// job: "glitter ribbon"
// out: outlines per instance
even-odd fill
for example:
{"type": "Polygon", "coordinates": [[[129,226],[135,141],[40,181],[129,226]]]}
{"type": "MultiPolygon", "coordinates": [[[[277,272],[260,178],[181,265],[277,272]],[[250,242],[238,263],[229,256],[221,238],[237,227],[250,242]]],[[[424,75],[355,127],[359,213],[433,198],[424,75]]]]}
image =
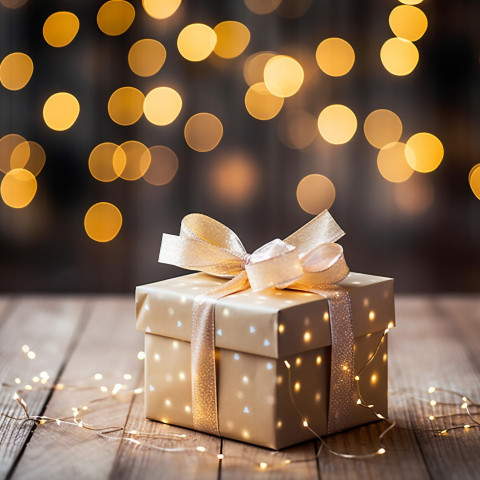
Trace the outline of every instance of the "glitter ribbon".
{"type": "Polygon", "coordinates": [[[190,214],[183,218],[179,236],[164,234],[160,251],[159,261],[165,263],[230,279],[226,283],[195,298],[192,315],[191,358],[192,382],[192,409],[194,429],[219,436],[215,358],[215,324],[214,315],[216,300],[249,287],[256,292],[272,287],[281,289],[286,288],[311,292],[328,298],[332,347],[328,424],[328,434],[348,428],[354,396],[354,364],[353,345],[354,339],[349,295],[345,290],[335,284],[345,278],[349,271],[344,258],[342,247],[335,243],[344,233],[327,210],[320,214],[284,240],[275,239],[249,254],[236,234],[220,222],[201,214],[190,214]]]}

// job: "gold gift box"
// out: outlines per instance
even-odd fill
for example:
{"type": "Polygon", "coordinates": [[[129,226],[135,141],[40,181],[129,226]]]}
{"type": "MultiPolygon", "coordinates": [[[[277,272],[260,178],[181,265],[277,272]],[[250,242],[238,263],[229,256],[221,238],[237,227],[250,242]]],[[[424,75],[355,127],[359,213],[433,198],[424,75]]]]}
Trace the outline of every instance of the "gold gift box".
{"type": "MultiPolygon", "coordinates": [[[[311,431],[303,426],[304,419],[319,436],[327,433],[327,413],[328,409],[331,347],[328,304],[326,299],[318,295],[299,291],[271,289],[256,293],[249,289],[219,299],[215,308],[218,409],[219,430],[222,436],[274,449],[279,449],[313,438],[311,431]],[[293,406],[288,389],[291,388],[295,404],[302,413],[302,419],[293,406]],[[289,382],[285,359],[291,365],[289,382]]],[[[194,297],[222,284],[224,280],[201,273],[197,273],[137,287],[136,292],[137,329],[145,332],[145,413],[147,418],[193,429],[190,360],[191,317],[194,297]]],[[[355,371],[359,370],[373,354],[386,328],[394,325],[393,279],[351,272],[339,285],[348,291],[351,301],[355,341],[355,371]]],[[[387,340],[385,336],[373,361],[363,370],[358,383],[365,402],[374,405],[377,412],[387,417],[387,340]]],[[[355,404],[352,408],[350,428],[378,419],[373,412],[355,404]]]]}

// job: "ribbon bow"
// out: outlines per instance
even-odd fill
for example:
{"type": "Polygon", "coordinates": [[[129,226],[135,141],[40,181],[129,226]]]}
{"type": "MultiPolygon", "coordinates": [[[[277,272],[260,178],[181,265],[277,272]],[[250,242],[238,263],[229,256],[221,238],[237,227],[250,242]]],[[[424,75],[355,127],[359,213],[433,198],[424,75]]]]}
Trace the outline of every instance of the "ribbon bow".
{"type": "Polygon", "coordinates": [[[328,423],[329,434],[342,429],[348,424],[350,413],[350,404],[353,397],[353,334],[349,296],[342,288],[334,285],[347,276],[349,271],[344,258],[342,247],[334,242],[345,234],[327,210],[320,214],[284,240],[277,239],[270,241],[249,255],[236,234],[220,222],[201,214],[190,214],[183,218],[179,237],[164,233],[159,258],[160,262],[231,279],[219,287],[195,298],[192,319],[192,408],[194,428],[219,436],[215,365],[215,339],[214,308],[216,300],[249,287],[256,292],[270,287],[295,289],[319,294],[329,299],[332,345],[331,378],[328,423]]]}

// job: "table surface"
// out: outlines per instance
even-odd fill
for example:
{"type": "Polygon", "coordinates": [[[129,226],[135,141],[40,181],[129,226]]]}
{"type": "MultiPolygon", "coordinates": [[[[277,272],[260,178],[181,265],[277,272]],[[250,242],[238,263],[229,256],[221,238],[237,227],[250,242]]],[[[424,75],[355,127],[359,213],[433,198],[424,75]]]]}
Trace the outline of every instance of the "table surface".
{"type": "MultiPolygon", "coordinates": [[[[389,333],[389,416],[399,424],[384,440],[386,454],[367,460],[338,458],[323,450],[317,456],[319,441],[311,441],[276,453],[249,445],[147,420],[143,417],[143,393],[134,393],[135,388],[143,385],[143,362],[136,357],[143,347],[143,336],[134,330],[134,300],[132,296],[2,296],[0,302],[0,478],[87,478],[170,478],[243,479],[247,478],[330,479],[371,478],[392,479],[459,479],[478,478],[480,473],[480,428],[460,428],[445,435],[436,435],[428,430],[442,425],[472,423],[465,415],[432,421],[427,417],[461,411],[460,406],[429,405],[430,398],[461,403],[461,398],[427,393],[427,387],[434,385],[462,392],[480,404],[480,296],[434,296],[398,297],[396,301],[397,327],[389,333]],[[9,418],[23,416],[22,406],[13,398],[16,390],[25,402],[30,414],[72,420],[72,408],[94,400],[80,416],[85,426],[122,427],[107,435],[63,422],[38,425],[9,418]],[[116,395],[111,395],[116,383],[129,385],[116,395]],[[133,430],[151,435],[134,437],[125,433],[133,430]],[[43,385],[41,372],[47,372],[50,378],[43,385]],[[93,378],[96,372],[104,375],[100,381],[93,378]],[[260,462],[268,463],[266,469],[260,469],[260,462]],[[108,387],[108,392],[102,393],[99,387],[108,387]],[[195,447],[204,447],[206,452],[197,451],[195,447]]],[[[385,422],[377,422],[325,438],[328,445],[339,451],[362,454],[378,447],[378,435],[385,427],[385,422]]]]}

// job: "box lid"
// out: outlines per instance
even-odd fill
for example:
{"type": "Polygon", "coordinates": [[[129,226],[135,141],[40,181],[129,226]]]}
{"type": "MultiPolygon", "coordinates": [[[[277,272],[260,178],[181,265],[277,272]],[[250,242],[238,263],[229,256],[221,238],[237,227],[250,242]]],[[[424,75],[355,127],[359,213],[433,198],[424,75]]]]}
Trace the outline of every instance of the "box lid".
{"type": "MultiPolygon", "coordinates": [[[[327,299],[315,294],[290,290],[267,289],[257,294],[250,289],[219,299],[215,308],[216,347],[220,348],[278,358],[330,345],[330,332],[327,299]]],[[[136,287],[137,330],[190,342],[192,306],[195,297],[227,281],[201,272],[136,287]]],[[[355,338],[394,326],[393,279],[389,278],[351,272],[340,284],[350,295],[355,338]]]]}

